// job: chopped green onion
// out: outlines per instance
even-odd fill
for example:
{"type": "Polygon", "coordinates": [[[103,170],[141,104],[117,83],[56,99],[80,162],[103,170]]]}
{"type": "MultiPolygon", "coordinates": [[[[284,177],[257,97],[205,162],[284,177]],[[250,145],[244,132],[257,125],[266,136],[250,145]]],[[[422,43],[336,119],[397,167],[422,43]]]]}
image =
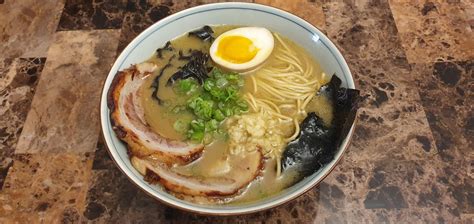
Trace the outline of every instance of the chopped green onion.
{"type": "Polygon", "coordinates": [[[207,121],[205,125],[205,130],[208,131],[212,131],[217,130],[219,123],[217,120],[213,119],[212,119],[208,121],[207,121]]]}
{"type": "Polygon", "coordinates": [[[186,133],[186,132],[189,128],[189,122],[186,121],[181,119],[176,120],[173,126],[176,131],[180,133],[186,133]]]}
{"type": "Polygon", "coordinates": [[[191,78],[187,78],[189,79],[183,79],[179,80],[176,86],[177,86],[177,92],[181,94],[184,94],[189,95],[193,93],[199,88],[198,82],[191,78]]]}
{"type": "Polygon", "coordinates": [[[188,132],[188,138],[194,141],[201,142],[203,140],[204,136],[204,131],[191,131],[193,132],[188,132]]]}
{"type": "Polygon", "coordinates": [[[216,109],[213,114],[213,118],[217,120],[218,121],[223,121],[225,118],[225,116],[220,109],[216,109]]]}
{"type": "Polygon", "coordinates": [[[175,86],[177,93],[189,95],[185,104],[178,103],[171,111],[178,113],[184,110],[191,111],[196,118],[190,122],[187,122],[179,120],[174,123],[174,128],[181,133],[186,133],[189,140],[200,142],[209,143],[214,138],[218,136],[225,136],[225,133],[219,128],[220,124],[225,118],[248,111],[248,106],[246,101],[240,98],[239,92],[244,83],[242,76],[237,73],[230,72],[224,72],[219,69],[215,68],[207,75],[209,76],[204,82],[202,86],[195,80],[191,78],[179,80],[175,86]]]}
{"type": "Polygon", "coordinates": [[[222,88],[226,86],[229,82],[226,78],[223,77],[216,80],[216,85],[218,88],[222,88]]]}

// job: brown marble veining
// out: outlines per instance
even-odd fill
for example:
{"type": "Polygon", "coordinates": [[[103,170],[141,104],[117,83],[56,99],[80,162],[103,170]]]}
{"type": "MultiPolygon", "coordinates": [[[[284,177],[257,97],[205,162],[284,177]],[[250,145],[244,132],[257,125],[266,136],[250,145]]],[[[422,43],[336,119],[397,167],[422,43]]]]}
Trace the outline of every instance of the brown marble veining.
{"type": "Polygon", "coordinates": [[[297,199],[281,207],[249,215],[230,217],[214,217],[191,214],[168,207],[154,200],[138,189],[116,168],[99,136],[98,105],[101,84],[116,56],[136,35],[153,23],[171,14],[193,6],[222,1],[126,0],[4,1],[0,2],[0,82],[0,187],[0,223],[306,223],[474,223],[474,112],[473,108],[474,72],[474,40],[472,30],[474,26],[474,3],[469,0],[419,0],[366,0],[354,1],[332,0],[257,0],[252,2],[271,5],[292,12],[320,28],[334,41],[345,57],[363,95],[357,128],[350,147],[338,166],[320,185],[297,199]]]}
{"type": "Polygon", "coordinates": [[[427,114],[427,118],[432,130],[439,153],[440,157],[447,161],[468,156],[474,156],[474,152],[472,149],[474,142],[474,112],[473,108],[474,102],[474,60],[469,61],[439,61],[434,63],[422,65],[414,65],[413,70],[418,73],[416,77],[416,82],[420,87],[420,92],[421,100],[427,114]]]}
{"type": "Polygon", "coordinates": [[[465,60],[474,59],[474,34],[472,31],[472,18],[473,20],[472,9],[473,1],[398,1],[391,1],[390,5],[394,17],[397,21],[397,26],[402,43],[408,59],[412,63],[428,63],[433,62],[439,58],[445,58],[452,57],[458,60],[465,60]]]}
{"type": "Polygon", "coordinates": [[[42,154],[20,154],[16,155],[12,166],[3,188],[0,194],[0,222],[5,223],[11,223],[12,221],[38,223],[38,222],[49,223],[60,221],[71,213],[82,214],[85,206],[85,195],[87,191],[88,182],[90,178],[92,161],[89,154],[84,154],[78,155],[67,153],[46,153],[42,154]]]}
{"type": "Polygon", "coordinates": [[[38,78],[43,68],[46,58],[18,58],[13,60],[4,59],[0,66],[0,105],[2,105],[0,108],[0,140],[2,143],[0,146],[0,189],[2,188],[5,176],[13,163],[13,154],[25,120],[30,107],[31,101],[33,97],[38,78]]]}
{"type": "Polygon", "coordinates": [[[437,155],[439,161],[440,173],[449,174],[437,176],[437,180],[446,190],[444,195],[449,195],[453,200],[454,205],[450,209],[453,213],[466,214],[474,214],[473,200],[474,184],[474,165],[473,161],[474,155],[473,147],[474,131],[473,125],[474,81],[474,60],[469,61],[438,61],[432,64],[418,65],[413,65],[413,70],[418,73],[416,82],[421,87],[420,92],[421,100],[426,112],[428,121],[432,131],[437,148],[439,152],[437,155]]]}
{"type": "Polygon", "coordinates": [[[122,8],[127,7],[127,0],[118,0],[100,1],[96,0],[86,1],[72,1],[68,0],[65,5],[57,28],[58,31],[71,30],[80,30],[103,29],[118,29],[121,27],[123,19],[123,13],[122,8]]]}
{"type": "Polygon", "coordinates": [[[308,22],[312,24],[324,32],[325,28],[325,17],[323,11],[322,5],[322,1],[295,0],[290,1],[268,0],[256,0],[255,3],[270,5],[292,13],[300,17],[308,22]]]}
{"type": "Polygon", "coordinates": [[[63,1],[49,1],[25,0],[19,1],[13,0],[9,0],[0,5],[0,46],[1,58],[34,57],[45,57],[58,23],[59,19],[59,14],[62,10],[64,5],[63,1]]]}
{"type": "Polygon", "coordinates": [[[132,1],[127,4],[127,9],[124,14],[123,24],[119,44],[117,51],[119,53],[142,31],[151,25],[155,22],[171,14],[170,7],[172,3],[164,4],[159,4],[151,2],[141,1],[132,1]]]}
{"type": "Polygon", "coordinates": [[[118,30],[96,30],[94,31],[68,31],[56,32],[53,43],[48,50],[47,60],[32,103],[32,108],[29,113],[16,149],[16,153],[61,152],[75,153],[92,151],[96,144],[99,132],[99,123],[98,108],[101,86],[114,59],[119,34],[118,30]]]}

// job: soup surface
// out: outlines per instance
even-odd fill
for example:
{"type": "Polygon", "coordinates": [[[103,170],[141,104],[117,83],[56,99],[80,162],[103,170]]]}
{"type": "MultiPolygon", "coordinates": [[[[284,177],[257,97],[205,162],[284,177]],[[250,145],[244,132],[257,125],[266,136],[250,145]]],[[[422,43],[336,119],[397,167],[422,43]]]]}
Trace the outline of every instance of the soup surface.
{"type": "Polygon", "coordinates": [[[332,95],[336,90],[331,89],[330,77],[323,73],[319,65],[310,54],[289,39],[263,28],[222,25],[202,28],[179,36],[160,48],[149,60],[121,73],[124,84],[110,91],[117,96],[111,118],[116,125],[115,132],[128,144],[133,166],[150,182],[159,184],[179,198],[199,203],[209,204],[230,203],[238,204],[252,202],[278,193],[301,179],[303,175],[298,161],[304,161],[304,157],[314,157],[325,150],[323,146],[317,148],[305,143],[304,135],[316,134],[320,137],[330,136],[328,142],[335,145],[333,133],[335,110],[332,95]],[[296,155],[292,147],[301,143],[308,149],[298,149],[296,155]],[[129,81],[123,78],[130,73],[129,81]]]}

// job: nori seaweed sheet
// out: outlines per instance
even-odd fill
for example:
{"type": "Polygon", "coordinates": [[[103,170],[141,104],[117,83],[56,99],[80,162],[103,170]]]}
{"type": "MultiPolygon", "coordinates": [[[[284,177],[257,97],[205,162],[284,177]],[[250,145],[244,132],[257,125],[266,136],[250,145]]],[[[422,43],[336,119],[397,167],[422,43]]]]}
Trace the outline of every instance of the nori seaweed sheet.
{"type": "Polygon", "coordinates": [[[209,58],[208,54],[197,50],[193,50],[188,57],[190,58],[188,63],[187,63],[169,78],[165,86],[170,86],[174,84],[177,80],[190,78],[194,78],[202,85],[204,81],[207,77],[208,70],[207,65],[209,58]]]}
{"type": "Polygon", "coordinates": [[[159,48],[156,50],[157,56],[158,58],[162,58],[163,56],[163,51],[173,51],[173,47],[171,46],[171,42],[169,41],[167,41],[165,45],[163,47],[159,48]]]}
{"type": "Polygon", "coordinates": [[[208,41],[213,42],[214,38],[212,34],[214,33],[214,32],[211,27],[206,25],[199,29],[192,31],[188,33],[188,36],[194,36],[204,41],[208,41]]]}
{"type": "Polygon", "coordinates": [[[300,174],[297,178],[298,181],[320,170],[325,165],[332,161],[338,149],[341,145],[343,140],[347,135],[354,121],[358,107],[359,94],[359,90],[352,89],[348,89],[340,87],[342,81],[334,74],[329,83],[321,87],[317,94],[328,98],[333,104],[333,120],[329,127],[325,125],[321,118],[317,116],[314,112],[308,113],[308,116],[304,119],[300,125],[301,130],[298,138],[288,144],[283,154],[281,162],[282,170],[293,168],[300,174]]]}
{"type": "Polygon", "coordinates": [[[162,104],[162,100],[158,95],[158,91],[160,79],[164,72],[167,68],[172,67],[171,61],[175,58],[176,55],[174,55],[170,57],[167,64],[161,68],[159,74],[153,81],[150,87],[153,89],[152,96],[152,98],[156,100],[160,106],[162,104]]]}

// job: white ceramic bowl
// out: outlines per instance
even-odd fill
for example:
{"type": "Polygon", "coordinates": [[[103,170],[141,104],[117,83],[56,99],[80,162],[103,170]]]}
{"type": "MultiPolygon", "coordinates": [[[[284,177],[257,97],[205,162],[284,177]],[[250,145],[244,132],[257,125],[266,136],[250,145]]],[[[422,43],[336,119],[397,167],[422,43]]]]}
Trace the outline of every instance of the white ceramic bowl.
{"type": "Polygon", "coordinates": [[[333,169],[347,147],[354,128],[354,124],[339,149],[333,161],[328,164],[316,173],[278,194],[246,205],[217,205],[213,206],[196,204],[178,199],[164,191],[160,186],[152,185],[143,180],[143,176],[134,169],[130,162],[125,145],[118,139],[112,129],[109,117],[109,111],[107,107],[107,92],[117,71],[124,69],[133,64],[139,63],[151,57],[155,50],[165,44],[165,42],[191,30],[207,25],[217,25],[221,24],[264,27],[281,34],[289,38],[303,47],[318,60],[325,74],[335,74],[341,78],[343,87],[355,88],[349,67],[341,54],[332,42],[319,30],[304,20],[287,12],[271,7],[257,4],[243,3],[218,3],[195,7],[179,12],[161,20],[144,31],[131,42],[118,57],[108,75],[102,91],[100,110],[102,132],[110,154],[112,158],[123,173],[129,177],[132,182],[151,196],[171,206],[186,210],[203,214],[220,215],[230,215],[256,212],[277,206],[294,199],[318,184],[333,169]]]}

